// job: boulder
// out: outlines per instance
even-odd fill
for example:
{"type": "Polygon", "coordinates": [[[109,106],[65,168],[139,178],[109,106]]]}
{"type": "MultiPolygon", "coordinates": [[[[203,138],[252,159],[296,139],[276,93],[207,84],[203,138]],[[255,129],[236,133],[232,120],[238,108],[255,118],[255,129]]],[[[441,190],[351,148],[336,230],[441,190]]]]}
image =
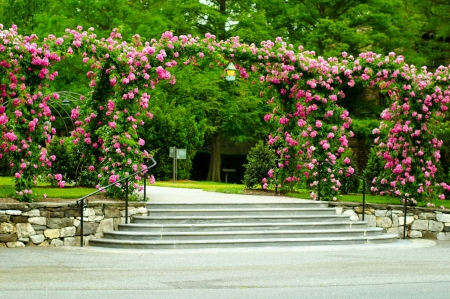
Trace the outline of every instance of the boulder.
{"type": "Polygon", "coordinates": [[[441,214],[436,214],[436,220],[442,222],[450,222],[450,214],[443,214],[439,213],[441,214]]]}
{"type": "Polygon", "coordinates": [[[53,239],[50,244],[50,246],[61,247],[59,246],[64,246],[64,242],[62,240],[58,239],[53,239]]]}
{"type": "Polygon", "coordinates": [[[109,218],[110,219],[106,219],[102,220],[97,228],[96,232],[98,233],[99,232],[103,233],[105,231],[110,231],[114,230],[114,223],[113,219],[109,218]]]}
{"type": "Polygon", "coordinates": [[[16,233],[16,229],[14,225],[9,223],[0,223],[0,234],[12,234],[16,233]]]}
{"type": "Polygon", "coordinates": [[[428,230],[428,220],[415,220],[412,224],[411,229],[414,230],[420,230],[425,231],[423,230],[428,230]]]}
{"type": "Polygon", "coordinates": [[[65,238],[64,239],[64,246],[80,246],[80,237],[67,237],[65,238]]]}
{"type": "Polygon", "coordinates": [[[47,218],[43,217],[31,217],[27,219],[30,224],[34,224],[42,226],[46,226],[47,222],[47,218]]]}
{"type": "Polygon", "coordinates": [[[43,242],[36,246],[41,247],[49,247],[49,244],[47,240],[44,240],[43,242]]]}
{"type": "Polygon", "coordinates": [[[8,248],[12,248],[25,247],[25,244],[21,242],[17,241],[15,242],[7,242],[6,244],[8,248]]]}
{"type": "Polygon", "coordinates": [[[0,242],[6,242],[4,243],[11,242],[15,242],[19,239],[18,238],[16,234],[0,234],[0,242]]]}
{"type": "Polygon", "coordinates": [[[73,220],[69,218],[48,218],[47,221],[47,227],[54,229],[72,226],[73,224],[73,220]]]}
{"type": "Polygon", "coordinates": [[[23,216],[32,217],[38,217],[40,216],[40,212],[39,209],[33,209],[27,212],[22,213],[23,216]]]}
{"type": "Polygon", "coordinates": [[[408,232],[408,236],[411,238],[421,238],[422,236],[422,235],[421,231],[412,230],[408,232]]]}
{"type": "Polygon", "coordinates": [[[24,216],[20,216],[12,215],[10,219],[11,222],[16,223],[28,223],[28,217],[24,216]]]}
{"type": "Polygon", "coordinates": [[[69,227],[61,228],[60,232],[60,236],[61,238],[66,237],[71,237],[75,236],[76,230],[77,229],[73,226],[69,227]]]}
{"type": "Polygon", "coordinates": [[[376,217],[376,225],[377,227],[388,228],[392,227],[392,222],[391,218],[387,217],[376,217]]]}
{"type": "Polygon", "coordinates": [[[432,221],[434,220],[429,220],[429,225],[428,230],[432,232],[438,232],[443,231],[444,227],[444,224],[442,222],[432,221]]]}
{"type": "Polygon", "coordinates": [[[31,242],[35,244],[39,244],[43,242],[45,240],[45,236],[42,234],[38,234],[40,235],[36,235],[30,236],[31,242]]]}
{"type": "MultiPolygon", "coordinates": [[[[90,235],[94,235],[99,225],[99,223],[93,222],[83,222],[83,235],[85,236],[90,235]]],[[[78,226],[76,235],[78,236],[81,235],[81,226],[78,226]]]]}
{"type": "Polygon", "coordinates": [[[30,223],[17,223],[16,226],[17,234],[19,238],[26,238],[36,234],[34,229],[33,228],[30,223]]]}
{"type": "Polygon", "coordinates": [[[6,215],[21,215],[22,213],[22,211],[20,210],[6,210],[6,215]]]}
{"type": "Polygon", "coordinates": [[[47,229],[44,231],[44,235],[49,239],[52,239],[59,238],[60,234],[60,230],[58,229],[47,229]]]}

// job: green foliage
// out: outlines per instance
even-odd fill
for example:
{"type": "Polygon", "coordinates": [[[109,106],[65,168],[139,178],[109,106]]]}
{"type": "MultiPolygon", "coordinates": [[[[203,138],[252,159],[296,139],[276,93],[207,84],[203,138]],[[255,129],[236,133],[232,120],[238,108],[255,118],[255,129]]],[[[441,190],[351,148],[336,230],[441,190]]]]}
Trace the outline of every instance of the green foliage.
{"type": "Polygon", "coordinates": [[[371,119],[373,118],[365,119],[361,119],[353,118],[351,128],[355,135],[355,137],[365,139],[371,139],[373,140],[376,136],[372,134],[372,130],[379,127],[380,123],[380,119],[371,119]]]}
{"type": "MultiPolygon", "coordinates": [[[[352,164],[352,168],[353,167],[355,171],[354,175],[350,175],[350,176],[343,175],[340,180],[341,184],[340,191],[343,194],[357,193],[359,185],[361,179],[357,176],[359,172],[356,164],[352,164]]],[[[342,158],[344,159],[348,157],[351,161],[356,161],[355,156],[351,149],[349,148],[342,154],[342,158]]]]}
{"type": "MultiPolygon", "coordinates": [[[[48,155],[57,157],[52,163],[52,173],[61,174],[67,182],[75,182],[80,171],[81,162],[82,160],[80,156],[77,152],[73,144],[70,140],[66,140],[60,137],[54,136],[51,142],[47,145],[48,155]]],[[[54,188],[57,184],[57,182],[50,173],[49,180],[54,188]]]]}
{"type": "Polygon", "coordinates": [[[267,145],[260,141],[252,148],[247,156],[248,163],[243,166],[246,168],[243,182],[247,188],[253,188],[257,185],[264,187],[263,178],[266,178],[270,169],[273,168],[276,157],[273,149],[272,149],[267,145]]]}
{"type": "Polygon", "coordinates": [[[379,176],[379,175],[384,168],[385,163],[382,158],[377,155],[378,151],[378,147],[373,147],[370,149],[369,158],[366,167],[363,172],[363,177],[367,180],[371,182],[375,177],[379,176]]]}

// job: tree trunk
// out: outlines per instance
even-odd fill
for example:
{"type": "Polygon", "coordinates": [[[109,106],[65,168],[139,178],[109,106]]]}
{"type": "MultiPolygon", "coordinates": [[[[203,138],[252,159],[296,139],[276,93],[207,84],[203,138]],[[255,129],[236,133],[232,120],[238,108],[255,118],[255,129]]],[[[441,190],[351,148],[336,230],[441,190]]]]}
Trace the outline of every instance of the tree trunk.
{"type": "Polygon", "coordinates": [[[211,150],[211,154],[208,174],[207,177],[207,181],[221,182],[221,135],[220,131],[219,131],[212,136],[211,150]]]}

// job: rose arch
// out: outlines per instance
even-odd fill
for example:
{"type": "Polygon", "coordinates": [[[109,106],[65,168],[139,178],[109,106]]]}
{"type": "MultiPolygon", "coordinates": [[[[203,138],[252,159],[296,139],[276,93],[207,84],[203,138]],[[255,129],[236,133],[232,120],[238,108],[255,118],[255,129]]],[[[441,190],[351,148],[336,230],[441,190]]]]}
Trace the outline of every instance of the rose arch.
{"type": "MultiPolygon", "coordinates": [[[[52,163],[57,157],[47,155],[46,145],[56,133],[50,125],[56,118],[47,102],[59,100],[59,94],[50,92],[51,82],[58,74],[58,62],[75,53],[82,54],[82,63],[89,66],[88,77],[91,90],[70,113],[75,126],[70,139],[78,148],[86,162],[86,168],[98,179],[98,186],[109,184],[145,166],[145,158],[152,154],[143,150],[144,142],[138,128],[152,119],[150,91],[164,79],[176,85],[176,76],[170,69],[179,64],[193,64],[206,58],[211,66],[223,68],[231,61],[237,66],[240,79],[261,85],[260,96],[265,97],[269,91],[276,91],[279,97],[267,99],[273,109],[265,117],[265,121],[278,123],[278,129],[268,136],[268,143],[277,150],[278,166],[269,171],[266,182],[286,190],[304,179],[314,186],[322,181],[321,198],[331,200],[339,193],[340,177],[354,173],[349,159],[344,157],[351,131],[352,120],[348,112],[337,104],[345,95],[342,89],[358,82],[377,88],[389,95],[392,104],[382,113],[382,123],[373,131],[381,135],[376,140],[378,155],[384,162],[384,168],[374,182],[407,199],[422,201],[434,196],[443,197],[442,190],[450,187],[435,180],[442,142],[435,137],[433,127],[445,116],[450,98],[448,67],[440,67],[434,73],[405,64],[402,56],[391,53],[386,56],[369,52],[355,57],[342,53],[342,57],[326,59],[288,44],[278,38],[274,41],[263,41],[259,46],[241,43],[238,37],[218,42],[214,36],[208,34],[203,38],[188,36],[174,36],[168,31],[158,40],[144,41],[136,34],[129,43],[123,40],[118,30],[113,30],[108,38],[98,38],[92,30],[83,31],[81,27],[67,31],[63,37],[49,36],[41,41],[36,35],[22,37],[14,27],[0,32],[0,93],[2,102],[12,104],[0,106],[0,124],[2,136],[0,144],[1,158],[9,157],[15,174],[16,197],[27,202],[34,199],[32,188],[39,174],[51,172],[52,163]]],[[[141,177],[136,176],[131,184],[130,189],[138,188],[141,177]]],[[[59,173],[52,174],[62,188],[65,182],[59,173]]],[[[112,193],[120,194],[124,187],[118,184],[112,193]]]]}

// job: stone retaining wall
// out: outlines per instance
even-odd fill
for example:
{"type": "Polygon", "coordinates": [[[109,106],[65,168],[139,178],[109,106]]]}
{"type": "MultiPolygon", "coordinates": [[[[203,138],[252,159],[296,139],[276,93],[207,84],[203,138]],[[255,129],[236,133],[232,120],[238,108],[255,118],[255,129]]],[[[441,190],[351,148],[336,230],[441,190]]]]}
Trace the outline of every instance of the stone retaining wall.
{"type": "MultiPolygon", "coordinates": [[[[20,203],[18,204],[0,204],[0,248],[13,247],[36,246],[42,247],[53,246],[80,246],[80,208],[74,203],[20,203]]],[[[90,202],[83,213],[84,226],[83,227],[84,243],[87,244],[90,239],[103,237],[103,232],[110,230],[117,230],[119,225],[125,222],[125,202],[102,202],[90,202]]],[[[139,215],[149,215],[144,202],[129,202],[128,216],[139,215]]]]}
{"type": "MultiPolygon", "coordinates": [[[[407,207],[406,220],[406,229],[408,238],[422,238],[438,240],[450,240],[450,211],[425,208],[411,207],[407,207]]],[[[364,220],[368,222],[368,226],[373,227],[382,227],[386,233],[397,233],[399,238],[403,238],[404,226],[404,207],[400,205],[387,205],[367,204],[364,213],[365,215],[364,220]]],[[[362,204],[358,203],[353,203],[331,202],[330,206],[335,207],[338,214],[347,214],[351,216],[351,220],[362,220],[362,204]]]]}

